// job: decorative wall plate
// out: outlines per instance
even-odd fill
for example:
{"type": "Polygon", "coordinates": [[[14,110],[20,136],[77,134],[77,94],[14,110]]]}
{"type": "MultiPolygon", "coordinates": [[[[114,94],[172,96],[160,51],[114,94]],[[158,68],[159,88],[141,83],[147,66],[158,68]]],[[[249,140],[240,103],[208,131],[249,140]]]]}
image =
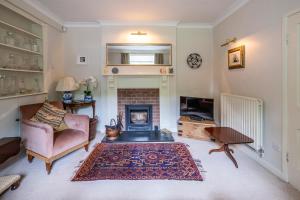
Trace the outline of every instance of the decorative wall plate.
{"type": "Polygon", "coordinates": [[[112,73],[114,74],[118,74],[119,73],[119,69],[117,67],[113,67],[115,68],[112,68],[112,73]]]}
{"type": "Polygon", "coordinates": [[[189,55],[187,59],[187,64],[188,64],[190,68],[194,69],[198,69],[202,64],[202,60],[203,61],[201,56],[200,55],[196,53],[193,53],[189,55]]]}

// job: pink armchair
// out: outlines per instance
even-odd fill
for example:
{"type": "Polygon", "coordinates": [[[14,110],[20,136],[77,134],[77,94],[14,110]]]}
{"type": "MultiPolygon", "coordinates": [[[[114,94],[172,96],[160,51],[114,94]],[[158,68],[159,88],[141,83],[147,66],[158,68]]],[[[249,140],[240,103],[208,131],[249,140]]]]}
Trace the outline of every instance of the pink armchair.
{"type": "MultiPolygon", "coordinates": [[[[30,120],[43,104],[42,103],[38,104],[25,105],[20,107],[22,124],[21,122],[21,134],[22,140],[26,149],[26,153],[28,157],[29,162],[32,162],[33,158],[35,157],[45,161],[47,173],[50,174],[51,170],[52,162],[75,150],[85,147],[85,150],[88,151],[89,137],[89,117],[84,115],[79,115],[71,114],[67,113],[64,119],[66,124],[70,128],[59,132],[54,132],[52,127],[47,124],[36,122],[30,121],[30,120]]],[[[62,109],[62,104],[59,102],[52,102],[50,103],[62,109]]]]}

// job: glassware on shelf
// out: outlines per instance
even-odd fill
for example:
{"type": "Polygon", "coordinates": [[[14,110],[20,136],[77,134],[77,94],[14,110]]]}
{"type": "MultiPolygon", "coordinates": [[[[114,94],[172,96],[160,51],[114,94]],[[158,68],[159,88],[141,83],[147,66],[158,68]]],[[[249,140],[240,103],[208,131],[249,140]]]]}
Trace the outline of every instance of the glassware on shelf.
{"type": "Polygon", "coordinates": [[[9,94],[12,95],[16,95],[17,91],[17,86],[16,82],[17,84],[17,80],[16,76],[10,76],[10,87],[8,88],[9,90],[9,94]]]}
{"type": "Polygon", "coordinates": [[[32,40],[32,51],[39,52],[39,47],[36,39],[32,40]]]}
{"type": "Polygon", "coordinates": [[[21,68],[25,69],[29,69],[27,70],[31,69],[30,64],[31,66],[30,62],[31,64],[30,60],[31,60],[29,55],[23,55],[22,59],[23,59],[22,63],[23,67],[21,68]]]}
{"type": "Polygon", "coordinates": [[[0,14],[5,22],[0,24],[0,97],[8,98],[12,97],[38,93],[44,91],[44,84],[45,74],[43,73],[44,61],[43,55],[40,54],[43,52],[43,27],[41,23],[36,23],[22,15],[20,15],[0,5],[1,8],[0,14]],[[2,11],[6,10],[3,14],[2,11]],[[18,21],[18,23],[14,22],[18,21]]]}
{"type": "Polygon", "coordinates": [[[5,84],[6,75],[2,74],[0,74],[0,96],[5,96],[6,95],[5,84]]]}
{"type": "Polygon", "coordinates": [[[34,70],[41,71],[43,71],[42,67],[40,67],[39,60],[39,56],[34,56],[33,59],[33,63],[32,68],[33,66],[34,70]]]}
{"type": "Polygon", "coordinates": [[[8,58],[8,62],[6,66],[7,68],[11,68],[15,69],[16,67],[16,58],[15,54],[11,53],[9,53],[8,58]]]}
{"type": "Polygon", "coordinates": [[[0,27],[0,43],[5,43],[5,41],[4,37],[2,33],[3,33],[6,31],[0,27]]]}
{"type": "Polygon", "coordinates": [[[40,84],[39,83],[39,79],[37,78],[34,79],[35,84],[33,85],[35,85],[33,90],[36,92],[41,92],[40,84]]]}
{"type": "Polygon", "coordinates": [[[25,49],[31,50],[31,46],[29,38],[24,37],[23,39],[23,43],[22,47],[25,49]]]}
{"type": "Polygon", "coordinates": [[[15,38],[14,46],[21,47],[22,47],[21,44],[22,39],[20,35],[15,34],[14,40],[15,38]]]}
{"type": "Polygon", "coordinates": [[[4,66],[4,61],[3,56],[2,58],[0,54],[0,68],[3,68],[4,66]]]}
{"type": "Polygon", "coordinates": [[[23,64],[22,61],[22,55],[20,54],[14,54],[15,59],[14,57],[14,63],[12,67],[14,69],[22,69],[23,64]]]}
{"type": "Polygon", "coordinates": [[[5,79],[4,86],[5,87],[4,90],[6,95],[11,95],[11,85],[12,81],[10,76],[8,74],[5,79]]]}
{"type": "Polygon", "coordinates": [[[6,34],[5,39],[5,43],[12,46],[15,46],[15,34],[13,32],[9,31],[7,31],[6,34]]]}
{"type": "Polygon", "coordinates": [[[26,91],[25,83],[25,79],[22,77],[21,77],[18,84],[19,92],[21,94],[25,94],[27,90],[26,91]]]}

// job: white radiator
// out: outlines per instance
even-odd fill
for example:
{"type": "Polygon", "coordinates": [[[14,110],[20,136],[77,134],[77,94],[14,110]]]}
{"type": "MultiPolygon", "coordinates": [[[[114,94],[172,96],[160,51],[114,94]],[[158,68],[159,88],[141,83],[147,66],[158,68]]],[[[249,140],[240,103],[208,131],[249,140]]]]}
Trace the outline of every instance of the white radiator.
{"type": "Polygon", "coordinates": [[[223,93],[221,96],[221,125],[225,127],[229,127],[234,129],[253,139],[254,143],[248,145],[261,154],[263,153],[263,101],[260,99],[253,98],[235,95],[223,93]]]}

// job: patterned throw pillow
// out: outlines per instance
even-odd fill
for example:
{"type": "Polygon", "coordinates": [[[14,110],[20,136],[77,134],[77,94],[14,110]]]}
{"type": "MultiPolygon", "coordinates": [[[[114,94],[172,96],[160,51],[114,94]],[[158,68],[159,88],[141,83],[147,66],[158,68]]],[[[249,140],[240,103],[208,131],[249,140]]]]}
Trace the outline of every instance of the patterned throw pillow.
{"type": "Polygon", "coordinates": [[[37,121],[43,123],[45,123],[49,125],[54,129],[57,131],[61,131],[68,128],[64,122],[64,117],[66,113],[66,111],[58,108],[46,102],[43,105],[37,112],[33,117],[31,120],[33,121],[37,121]]]}

